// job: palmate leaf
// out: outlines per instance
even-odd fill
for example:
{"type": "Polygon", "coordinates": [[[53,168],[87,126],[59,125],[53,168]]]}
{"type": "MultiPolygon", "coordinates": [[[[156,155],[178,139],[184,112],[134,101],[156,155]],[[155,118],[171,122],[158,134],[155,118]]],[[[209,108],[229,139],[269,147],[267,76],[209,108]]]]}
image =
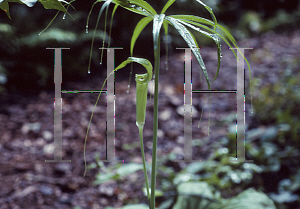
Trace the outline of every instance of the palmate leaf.
{"type": "MultiPolygon", "coordinates": [[[[202,24],[206,24],[212,26],[215,24],[213,22],[204,18],[199,17],[191,15],[171,15],[173,16],[168,16],[178,19],[180,19],[185,22],[201,27],[205,29],[214,33],[218,34],[220,38],[222,38],[231,49],[236,58],[237,58],[236,52],[235,51],[231,45],[226,38],[224,38],[221,34],[216,31],[214,31],[208,27],[202,24]]],[[[225,37],[229,38],[229,39],[236,49],[241,53],[241,52],[238,47],[236,41],[233,37],[229,32],[228,30],[227,30],[222,26],[218,24],[217,23],[217,28],[219,28],[225,36],[225,37]]],[[[251,70],[250,65],[247,59],[245,58],[244,58],[249,70],[250,87],[251,101],[251,105],[252,103],[252,93],[251,70]]],[[[215,80],[216,76],[214,79],[215,80]]],[[[252,110],[252,105],[251,108],[252,110]]]]}
{"type": "MultiPolygon", "coordinates": [[[[202,24],[208,24],[206,25],[214,26],[214,23],[211,21],[204,18],[199,17],[191,15],[172,15],[168,17],[170,17],[177,18],[175,19],[180,19],[185,22],[201,27],[205,29],[214,33],[218,34],[220,38],[222,38],[230,48],[233,48],[226,38],[223,37],[219,32],[215,31],[214,31],[208,27],[202,24]],[[201,24],[198,23],[203,23],[201,24]]],[[[217,28],[221,30],[224,35],[229,39],[236,49],[237,48],[238,48],[236,41],[226,28],[218,24],[217,23],[217,28]]],[[[250,78],[251,78],[251,75],[250,66],[248,61],[245,57],[245,60],[247,64],[248,65],[250,78]]],[[[237,58],[237,56],[234,49],[231,49],[236,58],[237,58]]]]}
{"type": "Polygon", "coordinates": [[[192,35],[191,34],[182,23],[180,23],[178,19],[173,18],[169,16],[167,17],[165,17],[176,29],[188,45],[191,49],[199,64],[204,74],[205,78],[207,82],[208,88],[210,91],[210,84],[211,86],[208,76],[207,71],[199,50],[196,44],[192,35]]]}

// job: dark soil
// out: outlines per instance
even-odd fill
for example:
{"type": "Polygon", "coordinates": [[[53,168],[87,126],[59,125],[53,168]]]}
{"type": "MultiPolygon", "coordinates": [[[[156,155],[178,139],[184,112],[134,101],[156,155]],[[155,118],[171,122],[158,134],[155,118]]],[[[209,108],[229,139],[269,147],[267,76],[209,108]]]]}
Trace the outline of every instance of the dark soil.
{"type": "MultiPolygon", "coordinates": [[[[77,94],[63,94],[63,111],[62,115],[63,127],[63,160],[71,160],[71,163],[46,163],[45,160],[53,160],[54,100],[54,92],[48,92],[42,91],[36,98],[22,95],[9,95],[1,97],[0,118],[0,183],[0,208],[28,209],[49,208],[69,209],[78,206],[85,208],[101,209],[107,206],[118,207],[131,203],[138,203],[144,201],[145,197],[141,191],[144,181],[144,175],[142,171],[118,181],[112,181],[96,186],[92,184],[99,169],[89,170],[84,178],[84,158],[83,153],[84,141],[88,125],[98,94],[81,93],[77,94]],[[30,129],[30,125],[35,125],[35,130],[30,129]]],[[[165,71],[164,56],[161,60],[159,105],[158,156],[162,157],[169,153],[174,152],[179,160],[183,158],[183,116],[177,113],[176,109],[184,104],[183,100],[184,80],[184,50],[179,50],[169,57],[169,70],[165,71]]],[[[252,78],[261,78],[264,85],[278,81],[279,76],[291,60],[300,58],[300,31],[278,34],[271,32],[263,35],[239,42],[239,47],[252,48],[244,53],[250,62],[252,73],[252,78]]],[[[208,102],[204,103],[205,94],[193,94],[193,104],[198,112],[198,116],[193,119],[193,138],[204,142],[204,146],[193,146],[193,160],[205,160],[218,146],[218,141],[228,133],[228,125],[220,125],[219,121],[226,116],[235,115],[236,108],[235,94],[224,94],[218,93],[211,96],[211,124],[209,137],[207,133],[208,129],[208,102]],[[200,128],[197,127],[203,106],[204,110],[200,128]]],[[[124,163],[133,162],[141,162],[141,155],[139,146],[126,151],[123,146],[135,142],[139,143],[138,130],[135,124],[135,94],[134,79],[132,79],[132,87],[129,94],[126,94],[128,78],[115,84],[116,97],[115,138],[115,156],[117,160],[124,160],[124,163]]],[[[86,149],[87,165],[95,161],[95,153],[99,154],[100,160],[105,160],[106,119],[105,94],[99,100],[90,128],[86,149]]],[[[212,89],[224,89],[231,90],[236,89],[236,59],[224,43],[221,69],[219,76],[212,85],[212,89]]],[[[152,135],[153,97],[147,107],[147,115],[144,133],[145,156],[147,161],[151,163],[152,135]]],[[[217,65],[217,52],[215,47],[202,47],[201,53],[209,73],[210,79],[214,78],[217,65]]],[[[63,83],[63,89],[69,90],[76,89],[100,89],[105,78],[93,78],[87,83],[63,83]]],[[[199,66],[193,57],[193,90],[200,89],[208,89],[204,77],[200,84],[199,75],[199,66]]],[[[249,114],[250,108],[249,79],[248,71],[246,67],[246,123],[251,126],[260,126],[251,123],[252,119],[249,114]]],[[[187,164],[174,162],[170,165],[176,170],[183,169],[187,164]]],[[[236,124],[234,119],[231,124],[236,124]]]]}

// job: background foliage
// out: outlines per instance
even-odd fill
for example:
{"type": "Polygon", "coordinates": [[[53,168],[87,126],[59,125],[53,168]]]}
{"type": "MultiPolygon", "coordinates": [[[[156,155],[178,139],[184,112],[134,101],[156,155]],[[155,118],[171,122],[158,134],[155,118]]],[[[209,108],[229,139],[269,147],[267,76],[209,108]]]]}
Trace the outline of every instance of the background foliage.
{"type": "MultiPolygon", "coordinates": [[[[86,64],[88,59],[92,34],[92,30],[95,26],[98,13],[101,4],[96,4],[89,20],[89,33],[85,35],[85,28],[87,17],[93,2],[76,1],[72,3],[77,12],[70,7],[69,12],[75,19],[74,21],[68,14],[64,20],[62,11],[46,31],[40,36],[38,35],[50,22],[55,15],[57,10],[43,8],[42,4],[36,3],[32,8],[16,3],[10,3],[10,11],[11,21],[2,10],[0,14],[1,21],[0,25],[1,41],[0,49],[2,53],[0,62],[1,84],[1,89],[16,92],[38,93],[42,89],[52,89],[53,73],[53,50],[46,50],[45,47],[63,47],[72,49],[63,51],[63,81],[75,81],[87,79],[86,64]]],[[[286,30],[298,26],[300,17],[299,1],[295,0],[273,1],[271,5],[267,0],[251,2],[251,4],[241,0],[215,0],[206,3],[211,7],[218,18],[219,23],[228,27],[230,32],[238,39],[244,38],[265,32],[269,30],[286,30]]],[[[129,57],[130,40],[135,26],[139,19],[138,15],[118,7],[119,12],[115,16],[112,29],[112,38],[111,47],[123,47],[123,50],[116,50],[116,65],[129,57]],[[123,24],[123,20],[127,20],[127,24],[123,24]]],[[[197,2],[190,0],[177,0],[166,14],[199,14],[204,17],[210,19],[209,13],[203,8],[196,6],[197,2]]],[[[147,48],[152,49],[151,25],[148,25],[137,41],[137,45],[143,43],[143,47],[136,47],[135,52],[136,56],[146,57],[153,60],[153,54],[151,50],[144,50],[147,48]]],[[[176,47],[185,46],[185,42],[178,37],[176,29],[170,28],[169,47],[170,53],[175,52],[176,47]]],[[[104,16],[99,25],[95,45],[102,46],[101,42],[104,34],[104,16]]],[[[100,50],[94,47],[92,68],[99,68],[100,50]]],[[[166,1],[153,1],[148,1],[156,10],[160,11],[166,1]]],[[[207,38],[200,37],[199,45],[215,44],[207,38]]],[[[112,6],[107,13],[111,15],[112,6]]],[[[162,44],[162,53],[166,52],[162,44]]],[[[123,72],[128,76],[128,71],[123,72]]],[[[108,22],[111,20],[109,15],[108,22]]],[[[106,56],[104,56],[104,64],[106,56]]]]}

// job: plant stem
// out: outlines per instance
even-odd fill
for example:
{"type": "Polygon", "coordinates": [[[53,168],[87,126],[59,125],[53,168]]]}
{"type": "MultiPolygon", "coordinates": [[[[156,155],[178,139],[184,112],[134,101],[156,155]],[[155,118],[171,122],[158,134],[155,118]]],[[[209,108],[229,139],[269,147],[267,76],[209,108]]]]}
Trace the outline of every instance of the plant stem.
{"type": "Polygon", "coordinates": [[[143,163],[144,172],[146,184],[147,194],[149,205],[150,203],[150,196],[149,187],[147,174],[147,170],[146,165],[144,152],[143,137],[143,125],[142,127],[138,127],[139,129],[140,140],[141,150],[142,157],[143,163]]]}
{"type": "Polygon", "coordinates": [[[158,119],[158,90],[159,76],[160,56],[160,36],[158,36],[158,43],[156,48],[154,52],[155,56],[155,63],[154,67],[155,79],[155,83],[154,102],[153,129],[153,141],[152,160],[152,164],[151,183],[151,196],[150,207],[151,209],[155,209],[155,197],[156,177],[156,168],[157,164],[156,160],[157,154],[157,139],[158,119]]]}

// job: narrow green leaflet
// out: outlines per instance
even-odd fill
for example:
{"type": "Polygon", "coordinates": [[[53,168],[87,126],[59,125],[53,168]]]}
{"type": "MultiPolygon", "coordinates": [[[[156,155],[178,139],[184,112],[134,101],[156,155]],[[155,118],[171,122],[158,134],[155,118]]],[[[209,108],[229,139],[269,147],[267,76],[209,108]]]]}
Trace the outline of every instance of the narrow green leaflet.
{"type": "MultiPolygon", "coordinates": [[[[216,38],[214,39],[217,45],[218,51],[218,67],[216,75],[214,79],[212,80],[214,81],[218,75],[220,67],[220,63],[222,55],[221,52],[221,47],[220,38],[222,38],[227,44],[230,48],[232,48],[231,44],[228,42],[226,38],[225,38],[219,33],[215,31],[214,31],[206,26],[203,25],[196,22],[190,21],[185,19],[181,19],[183,22],[192,24],[205,29],[216,34],[211,34],[216,38]]],[[[231,49],[236,58],[237,58],[237,56],[234,50],[235,49],[231,49]]],[[[236,40],[233,40],[233,44],[237,47],[235,41],[236,40]]],[[[248,66],[249,68],[249,63],[248,66]]],[[[180,19],[179,17],[178,19],[180,19]]],[[[247,63],[247,60],[246,61],[247,63]]]]}
{"type": "MultiPolygon", "coordinates": [[[[145,10],[151,13],[153,16],[157,14],[156,12],[150,4],[145,1],[141,0],[127,0],[128,3],[129,1],[129,5],[130,3],[132,8],[135,4],[136,5],[135,7],[141,7],[145,10]]],[[[137,9],[139,8],[135,8],[137,9]]]]}
{"type": "Polygon", "coordinates": [[[112,24],[114,16],[115,13],[117,8],[118,8],[118,5],[115,5],[111,16],[110,28],[109,35],[108,47],[110,47],[110,42],[111,34],[112,24]]]}
{"type": "MultiPolygon", "coordinates": [[[[219,37],[223,39],[230,48],[233,48],[226,38],[225,38],[219,33],[199,23],[207,24],[213,26],[214,24],[213,22],[204,18],[199,17],[191,15],[171,15],[173,16],[168,16],[178,19],[180,19],[185,22],[204,28],[218,35],[219,35],[219,37]]],[[[227,30],[222,26],[218,24],[217,23],[217,27],[223,32],[225,36],[229,38],[229,39],[235,47],[241,54],[241,52],[238,47],[236,41],[233,37],[229,32],[228,30],[227,30]]],[[[250,84],[251,104],[251,110],[252,108],[252,93],[251,74],[251,70],[250,65],[247,59],[245,58],[249,71],[250,84]]],[[[234,49],[231,49],[236,58],[237,58],[237,55],[234,49]]],[[[216,76],[214,79],[215,80],[216,76]]]]}
{"type": "MultiPolygon", "coordinates": [[[[168,25],[171,24],[168,20],[165,19],[163,23],[163,25],[165,32],[166,43],[165,44],[166,52],[166,56],[165,54],[166,58],[165,62],[166,66],[166,70],[168,70],[168,45],[167,41],[168,33],[168,25]]],[[[200,48],[197,41],[192,33],[189,34],[192,36],[192,37],[195,43],[197,48],[199,49],[200,48]]],[[[201,76],[200,78],[202,78],[201,76]]]]}
{"type": "MultiPolygon", "coordinates": [[[[105,27],[104,31],[103,46],[101,47],[104,48],[104,44],[106,32],[106,26],[107,14],[109,5],[112,1],[111,0],[105,4],[102,5],[103,9],[102,11],[102,7],[99,13],[99,17],[98,17],[99,19],[104,9],[104,7],[106,7],[105,24],[104,29],[105,27]]],[[[109,37],[108,46],[109,48],[110,44],[111,32],[113,18],[116,10],[118,6],[119,5],[115,5],[115,6],[112,13],[110,25],[109,37]]],[[[93,9],[95,4],[98,3],[102,2],[102,0],[98,0],[93,4],[88,16],[87,20],[86,29],[86,33],[88,33],[88,26],[89,18],[91,14],[92,10],[93,9]]],[[[101,54],[101,59],[100,63],[102,63],[103,53],[103,49],[102,49],[101,54]]],[[[89,73],[90,68],[90,64],[89,62],[88,73],[89,73]]],[[[95,33],[94,31],[94,34],[92,42],[94,41],[95,33]]],[[[90,56],[90,60],[91,62],[91,58],[92,52],[91,50],[90,56]]],[[[98,23],[98,22],[97,22],[96,27],[97,29],[98,23]]]]}
{"type": "MultiPolygon", "coordinates": [[[[167,40],[168,30],[168,23],[169,25],[168,21],[163,21],[163,25],[165,33],[165,36],[167,40]]],[[[166,40],[166,42],[167,42],[167,41],[166,40]]]]}
{"type": "Polygon", "coordinates": [[[104,9],[107,7],[109,7],[109,6],[112,1],[113,0],[107,0],[102,6],[99,12],[97,20],[96,25],[93,36],[91,47],[90,56],[88,70],[88,74],[90,71],[90,66],[92,57],[93,45],[94,40],[96,33],[97,27],[99,23],[100,18],[104,9]]]}
{"type": "MultiPolygon", "coordinates": [[[[172,15],[169,17],[177,18],[175,19],[180,19],[184,21],[185,20],[189,20],[197,23],[190,23],[193,24],[199,23],[206,24],[212,26],[216,25],[213,22],[209,20],[204,18],[191,15],[172,15]]],[[[236,42],[232,35],[222,26],[219,24],[217,24],[217,28],[221,30],[224,34],[225,35],[229,38],[232,43],[237,47],[236,44],[236,42]]],[[[202,27],[208,30],[209,30],[213,31],[209,28],[198,24],[199,27],[202,27]]]]}
{"type": "Polygon", "coordinates": [[[219,73],[221,58],[222,54],[221,56],[221,45],[219,36],[216,34],[210,34],[188,23],[181,20],[177,20],[181,23],[197,31],[214,40],[217,46],[218,50],[218,66],[216,75],[212,82],[215,80],[219,73]]]}
{"type": "MultiPolygon", "coordinates": [[[[212,83],[217,77],[219,73],[221,58],[222,57],[221,52],[221,46],[220,39],[217,34],[214,34],[212,35],[216,38],[213,40],[215,40],[218,50],[218,65],[217,72],[213,80],[212,79],[212,83]]],[[[216,33],[217,21],[217,20],[211,8],[203,3],[203,2],[199,0],[195,0],[202,5],[207,9],[211,16],[214,22],[214,32],[216,33]]]]}
{"type": "Polygon", "coordinates": [[[200,49],[200,48],[196,39],[192,33],[190,31],[190,34],[192,37],[195,43],[197,48],[200,49]]]}
{"type": "MultiPolygon", "coordinates": [[[[233,48],[226,38],[223,37],[220,33],[216,32],[215,32],[211,29],[201,24],[198,24],[198,22],[200,23],[207,24],[213,26],[214,24],[213,22],[204,18],[199,17],[191,15],[172,15],[168,17],[172,17],[177,19],[181,19],[182,21],[190,23],[198,26],[208,30],[215,33],[219,35],[219,37],[223,39],[230,48],[233,48]],[[186,21],[189,20],[191,21],[186,21]]],[[[225,36],[229,38],[229,39],[235,47],[236,48],[238,48],[236,41],[231,34],[230,34],[228,30],[227,30],[222,26],[218,24],[217,23],[217,27],[223,32],[225,36]]],[[[249,74],[251,80],[251,75],[250,66],[248,61],[245,57],[245,60],[249,69],[249,74]]],[[[237,56],[234,49],[231,49],[236,58],[237,58],[237,56]]],[[[241,53],[239,50],[239,49],[237,50],[241,53]]]]}
{"type": "Polygon", "coordinates": [[[184,21],[177,19],[177,23],[178,22],[187,26],[197,31],[210,38],[214,40],[215,41],[217,41],[218,37],[217,39],[217,36],[213,36],[216,34],[211,34],[205,31],[201,30],[201,29],[194,26],[184,21]]]}
{"type": "Polygon", "coordinates": [[[204,24],[211,25],[209,26],[214,26],[214,23],[212,21],[205,18],[200,17],[192,15],[171,15],[168,17],[172,17],[178,19],[185,19],[197,22],[204,24]]]}
{"type": "MultiPolygon", "coordinates": [[[[199,23],[207,24],[213,26],[214,24],[213,22],[204,18],[199,17],[191,15],[173,15],[169,17],[173,17],[177,19],[180,19],[185,22],[201,27],[211,32],[216,34],[225,41],[227,45],[231,48],[233,48],[226,38],[224,38],[221,34],[216,31],[214,31],[211,29],[199,23]]],[[[229,39],[235,47],[236,48],[238,48],[236,41],[229,32],[228,30],[227,30],[222,26],[218,24],[217,23],[217,27],[223,32],[225,36],[229,38],[229,39]]],[[[250,84],[251,86],[251,72],[249,63],[247,59],[245,57],[245,60],[249,69],[250,84]]],[[[231,49],[236,58],[238,58],[234,49],[231,49]]],[[[218,50],[219,55],[221,56],[221,54],[218,50]]],[[[237,50],[241,53],[239,49],[237,50]]],[[[215,80],[216,76],[214,79],[215,80]]]]}
{"type": "MultiPolygon", "coordinates": [[[[186,28],[183,24],[187,24],[185,22],[171,17],[166,17],[166,19],[170,21],[180,34],[189,46],[194,54],[203,72],[206,79],[208,86],[209,91],[210,89],[210,83],[205,65],[201,56],[199,50],[195,41],[194,42],[195,39],[191,34],[186,28]]],[[[208,33],[199,29],[198,31],[207,36],[213,39],[216,39],[216,37],[211,34],[208,33]]],[[[210,108],[209,111],[209,119],[208,130],[208,134],[209,136],[210,117],[210,108]]],[[[191,28],[195,29],[195,27],[191,25],[189,25],[189,27],[192,26],[191,28]]],[[[200,120],[199,125],[201,121],[201,117],[200,120]]]]}
{"type": "Polygon", "coordinates": [[[217,34],[213,34],[213,36],[217,37],[214,39],[216,43],[218,51],[218,55],[217,53],[218,59],[218,65],[217,72],[213,80],[212,79],[212,83],[217,77],[219,73],[221,61],[222,56],[221,47],[221,41],[218,35],[217,34]]]}
{"type": "Polygon", "coordinates": [[[163,8],[161,12],[161,14],[164,14],[169,7],[176,1],[174,0],[168,0],[168,1],[163,8]]]}
{"type": "MultiPolygon", "coordinates": [[[[149,16],[141,19],[138,23],[135,28],[131,39],[130,52],[131,56],[133,56],[133,51],[135,43],[137,39],[142,31],[148,24],[153,18],[154,17],[149,16]]],[[[131,80],[133,68],[131,64],[131,66],[130,77],[129,77],[127,93],[129,92],[131,80]]]]}
{"type": "Polygon", "coordinates": [[[146,26],[147,26],[149,22],[154,18],[151,17],[145,17],[141,19],[138,23],[135,28],[131,39],[130,52],[131,56],[133,55],[133,51],[135,43],[140,34],[145,27],[146,26]]]}
{"type": "Polygon", "coordinates": [[[216,32],[217,21],[215,16],[211,8],[205,4],[201,1],[200,0],[196,0],[196,1],[205,7],[209,12],[212,17],[212,18],[214,21],[214,29],[216,32]]]}
{"type": "MultiPolygon", "coordinates": [[[[191,21],[190,19],[186,19],[176,15],[172,16],[174,15],[170,16],[173,17],[176,19],[178,19],[184,22],[197,26],[206,30],[212,33],[212,34],[216,34],[222,39],[231,47],[231,46],[227,39],[218,32],[213,30],[210,28],[204,25],[197,22],[191,21]]],[[[232,43],[236,46],[236,43],[234,39],[233,39],[232,43]]],[[[233,49],[233,51],[235,55],[236,56],[235,52],[234,51],[233,49]]]]}
{"type": "Polygon", "coordinates": [[[93,9],[95,5],[96,4],[101,2],[103,0],[96,0],[98,1],[94,2],[90,10],[87,20],[86,29],[86,33],[88,33],[88,28],[89,18],[93,9]]]}
{"type": "Polygon", "coordinates": [[[124,8],[136,13],[146,16],[153,16],[158,13],[146,2],[142,0],[113,0],[113,4],[114,3],[118,5],[123,7],[124,8]]]}
{"type": "Polygon", "coordinates": [[[171,23],[176,29],[185,41],[188,44],[196,58],[203,72],[206,79],[208,86],[209,91],[210,89],[210,83],[205,65],[199,51],[199,49],[197,49],[197,46],[191,34],[186,28],[186,27],[179,22],[180,21],[176,19],[171,17],[165,17],[165,19],[166,19],[171,22],[171,23]]]}
{"type": "MultiPolygon", "coordinates": [[[[109,5],[110,4],[110,2],[106,8],[105,19],[104,23],[105,21],[104,28],[104,35],[102,43],[101,57],[100,62],[100,66],[102,63],[103,58],[104,44],[106,36],[106,31],[107,17],[109,5]]],[[[109,38],[110,40],[110,37],[109,38]]]]}

